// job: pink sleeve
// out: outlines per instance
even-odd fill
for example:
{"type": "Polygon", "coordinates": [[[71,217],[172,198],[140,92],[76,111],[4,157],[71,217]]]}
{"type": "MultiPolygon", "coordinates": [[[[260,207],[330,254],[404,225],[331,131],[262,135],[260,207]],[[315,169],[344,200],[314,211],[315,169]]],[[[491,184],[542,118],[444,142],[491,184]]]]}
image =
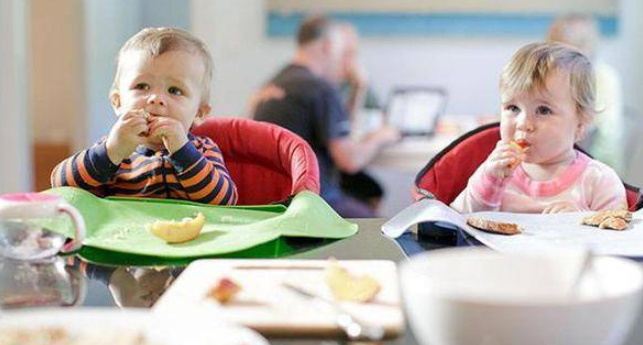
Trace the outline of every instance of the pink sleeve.
{"type": "Polygon", "coordinates": [[[461,213],[466,213],[482,211],[496,211],[500,209],[502,198],[508,179],[502,180],[492,175],[484,173],[481,165],[476,171],[469,180],[467,187],[456,199],[450,206],[461,213]]]}
{"type": "Polygon", "coordinates": [[[588,191],[585,196],[588,198],[587,203],[593,211],[608,210],[614,209],[627,208],[627,201],[625,188],[623,183],[614,170],[604,164],[594,161],[590,164],[593,169],[592,176],[582,181],[585,183],[584,190],[588,191]]]}

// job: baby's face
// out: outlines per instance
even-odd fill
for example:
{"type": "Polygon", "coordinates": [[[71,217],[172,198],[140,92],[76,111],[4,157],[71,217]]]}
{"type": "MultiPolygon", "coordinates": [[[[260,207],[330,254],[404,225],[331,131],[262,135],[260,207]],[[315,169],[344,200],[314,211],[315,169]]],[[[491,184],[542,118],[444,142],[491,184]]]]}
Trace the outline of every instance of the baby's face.
{"type": "Polygon", "coordinates": [[[553,164],[567,160],[573,152],[573,145],[582,132],[583,126],[574,100],[568,74],[557,70],[551,72],[546,81],[546,89],[520,92],[510,95],[503,95],[502,100],[501,133],[502,140],[506,142],[514,140],[525,140],[531,147],[526,153],[525,163],[553,164]]]}
{"type": "Polygon", "coordinates": [[[185,131],[189,130],[196,117],[204,115],[202,103],[203,93],[202,81],[206,74],[204,64],[198,55],[183,51],[170,51],[149,59],[142,51],[133,50],[124,53],[120,59],[120,77],[117,90],[119,101],[117,111],[121,114],[131,110],[144,109],[153,116],[161,116],[174,118],[183,124],[185,131]]]}

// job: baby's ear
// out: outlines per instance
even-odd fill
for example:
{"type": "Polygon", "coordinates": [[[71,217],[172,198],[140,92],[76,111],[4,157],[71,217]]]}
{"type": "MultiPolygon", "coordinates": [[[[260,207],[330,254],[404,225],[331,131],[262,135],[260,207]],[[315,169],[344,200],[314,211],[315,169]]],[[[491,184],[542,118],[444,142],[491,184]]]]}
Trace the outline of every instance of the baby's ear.
{"type": "Polygon", "coordinates": [[[588,125],[584,123],[579,123],[574,134],[575,136],[575,142],[578,142],[584,139],[588,125]]]}
{"type": "Polygon", "coordinates": [[[109,97],[110,103],[113,109],[115,114],[118,116],[120,107],[121,107],[120,94],[115,90],[111,92],[109,97]]]}
{"type": "Polygon", "coordinates": [[[206,104],[201,104],[198,109],[197,114],[194,121],[193,126],[196,126],[202,123],[209,114],[211,110],[211,109],[210,105],[206,104]]]}

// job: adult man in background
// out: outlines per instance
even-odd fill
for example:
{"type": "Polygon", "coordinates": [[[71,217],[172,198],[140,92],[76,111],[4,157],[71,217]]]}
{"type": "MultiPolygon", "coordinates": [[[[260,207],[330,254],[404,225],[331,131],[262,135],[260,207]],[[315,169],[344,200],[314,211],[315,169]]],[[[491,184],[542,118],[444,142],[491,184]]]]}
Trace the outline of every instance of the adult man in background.
{"type": "Polygon", "coordinates": [[[620,77],[614,68],[605,62],[597,59],[597,52],[600,41],[600,33],[594,19],[590,16],[583,14],[569,14],[556,19],[549,29],[547,35],[547,40],[564,43],[575,47],[585,54],[593,62],[595,73],[596,108],[598,112],[589,131],[590,135],[585,141],[586,149],[597,159],[613,168],[622,177],[625,172],[625,135],[626,129],[624,105],[620,77]]]}
{"type": "MultiPolygon", "coordinates": [[[[339,85],[345,107],[351,122],[351,128],[360,135],[370,130],[369,124],[382,121],[382,108],[368,82],[365,72],[359,63],[358,57],[359,51],[359,39],[358,34],[354,27],[348,23],[339,24],[345,47],[342,57],[340,73],[336,75],[335,83],[339,85]]],[[[380,183],[365,171],[361,170],[353,173],[340,171],[340,188],[349,195],[367,203],[373,209],[378,210],[385,192],[380,183]]]]}
{"type": "Polygon", "coordinates": [[[321,196],[343,217],[376,217],[374,209],[366,203],[344,193],[339,186],[339,172],[356,173],[368,164],[383,147],[398,140],[399,132],[391,127],[384,126],[372,132],[359,141],[350,137],[351,124],[349,116],[336,83],[343,78],[344,69],[343,62],[346,44],[341,25],[321,16],[312,16],[303,21],[297,33],[297,50],[291,62],[280,71],[268,84],[284,91],[282,96],[258,102],[254,114],[255,119],[274,123],[294,132],[306,140],[316,153],[320,168],[321,196]]]}

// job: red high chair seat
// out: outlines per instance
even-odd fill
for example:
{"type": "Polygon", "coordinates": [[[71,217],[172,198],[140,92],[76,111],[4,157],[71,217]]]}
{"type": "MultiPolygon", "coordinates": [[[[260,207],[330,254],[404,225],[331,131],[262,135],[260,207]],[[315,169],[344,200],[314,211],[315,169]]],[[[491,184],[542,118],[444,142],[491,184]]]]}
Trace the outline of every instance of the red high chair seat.
{"type": "MultiPolygon", "coordinates": [[[[486,159],[500,139],[500,127],[498,122],[479,127],[461,136],[435,156],[416,176],[413,191],[413,196],[416,201],[430,194],[439,200],[448,205],[464,190],[470,177],[475,171],[486,159]]],[[[639,188],[625,183],[628,206],[631,211],[639,210],[643,204],[639,188]]],[[[585,152],[577,146],[580,151],[585,152]]]]}
{"type": "Polygon", "coordinates": [[[282,202],[301,191],[307,190],[318,194],[320,189],[318,164],[315,154],[307,143],[297,135],[281,127],[263,122],[240,118],[208,118],[200,125],[192,129],[192,133],[196,135],[211,138],[221,149],[225,163],[238,190],[238,205],[261,205],[282,202]]]}

